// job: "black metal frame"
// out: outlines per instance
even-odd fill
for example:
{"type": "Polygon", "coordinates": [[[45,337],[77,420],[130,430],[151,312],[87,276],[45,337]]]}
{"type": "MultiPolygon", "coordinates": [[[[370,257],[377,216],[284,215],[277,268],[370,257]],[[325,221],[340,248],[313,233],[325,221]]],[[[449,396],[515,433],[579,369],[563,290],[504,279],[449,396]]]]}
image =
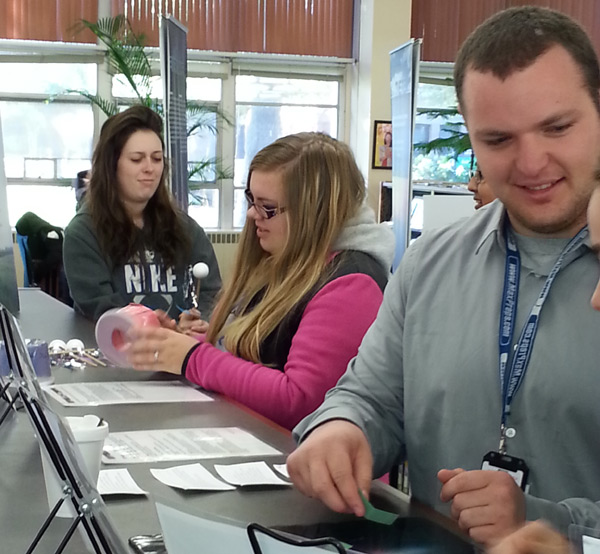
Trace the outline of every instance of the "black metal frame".
{"type": "Polygon", "coordinates": [[[308,539],[291,536],[274,530],[256,523],[252,523],[247,526],[247,532],[252,548],[254,554],[262,554],[262,550],[260,546],[257,534],[261,533],[271,538],[289,545],[300,547],[310,547],[329,546],[333,547],[338,554],[347,554],[347,550],[340,541],[332,537],[326,537],[314,539],[308,539]]]}
{"type": "Polygon", "coordinates": [[[101,497],[83,469],[84,463],[75,440],[60,416],[51,409],[37,380],[26,346],[15,319],[5,307],[0,304],[0,332],[5,344],[10,371],[8,379],[0,378],[0,396],[7,400],[8,405],[0,418],[1,425],[10,409],[15,407],[16,400],[20,399],[34,429],[41,451],[45,451],[52,466],[63,484],[63,495],[52,508],[27,549],[26,554],[32,554],[35,550],[61,507],[67,501],[72,503],[75,516],[53,554],[62,554],[80,523],[93,549],[96,554],[127,554],[129,551],[116,534],[108,517],[101,497]],[[8,390],[11,385],[17,389],[17,394],[13,398],[8,390]]]}

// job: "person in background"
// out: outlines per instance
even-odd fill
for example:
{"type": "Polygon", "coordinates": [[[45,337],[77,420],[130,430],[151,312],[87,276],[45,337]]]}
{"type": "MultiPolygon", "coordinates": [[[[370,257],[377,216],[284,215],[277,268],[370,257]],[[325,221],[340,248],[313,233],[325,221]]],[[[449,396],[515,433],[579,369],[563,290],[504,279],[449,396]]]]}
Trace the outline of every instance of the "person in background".
{"type": "Polygon", "coordinates": [[[76,201],[76,212],[80,209],[83,203],[89,185],[91,174],[91,170],[87,169],[78,172],[76,177],[73,181],[73,187],[75,191],[76,201]]]}
{"type": "Polygon", "coordinates": [[[134,106],[110,118],[104,123],[93,157],[91,182],[82,207],[66,228],[63,249],[65,271],[75,309],[95,321],[107,310],[133,302],[164,311],[172,318],[193,306],[192,295],[195,285],[192,274],[193,264],[204,261],[209,267],[209,276],[202,280],[198,301],[199,309],[205,319],[210,316],[216,295],[221,285],[220,273],[212,245],[203,230],[195,221],[175,207],[166,184],[167,166],[165,161],[161,117],[145,106],[134,106]]]}
{"type": "MultiPolygon", "coordinates": [[[[490,554],[568,554],[572,551],[566,538],[543,521],[535,521],[527,524],[511,534],[490,550],[490,554]]],[[[591,197],[588,210],[589,244],[600,260],[600,187],[596,187],[591,197]]],[[[591,305],[594,310],[600,311],[600,278],[591,299],[591,305]]],[[[596,523],[596,529],[600,528],[600,518],[596,523]]]]}
{"type": "Polygon", "coordinates": [[[26,286],[35,286],[69,306],[73,305],[69,292],[64,270],[63,257],[63,248],[64,232],[61,227],[55,226],[31,212],[25,212],[17,221],[15,227],[19,243],[24,245],[22,251],[25,275],[27,277],[26,286]]]}
{"type": "Polygon", "coordinates": [[[364,334],[375,318],[381,302],[394,254],[393,232],[384,225],[376,224],[373,212],[365,206],[365,182],[348,146],[322,133],[300,133],[281,138],[261,150],[250,163],[247,190],[248,211],[230,284],[224,290],[213,314],[207,335],[200,340],[168,329],[135,329],[129,359],[135,369],[161,370],[182,375],[205,389],[227,395],[288,429],[319,405],[327,392],[337,381],[356,352],[364,334]]]}
{"type": "Polygon", "coordinates": [[[490,203],[496,198],[493,192],[485,180],[479,168],[470,176],[467,189],[472,192],[475,205],[475,210],[477,210],[483,206],[490,203]]]}
{"type": "Polygon", "coordinates": [[[392,167],[392,133],[388,131],[385,131],[383,143],[379,148],[379,162],[381,167],[392,167]]]}
{"type": "Polygon", "coordinates": [[[453,69],[457,96],[480,168],[498,200],[461,222],[424,234],[408,248],[386,291],[377,319],[366,334],[358,354],[323,404],[293,431],[300,445],[287,459],[289,474],[300,491],[323,500],[331,509],[365,515],[359,489],[368,495],[372,478],[388,471],[406,448],[412,496],[455,519],[459,527],[479,543],[490,546],[531,520],[544,519],[564,534],[571,523],[592,527],[600,518],[598,375],[600,315],[588,306],[600,267],[597,256],[590,248],[586,228],[588,202],[599,178],[600,136],[600,70],[594,48],[581,26],[565,15],[547,8],[524,6],[498,12],[475,29],[460,49],[453,69]],[[502,469],[497,459],[513,468],[513,476],[502,469]],[[527,465],[527,482],[516,483],[527,465]]]}

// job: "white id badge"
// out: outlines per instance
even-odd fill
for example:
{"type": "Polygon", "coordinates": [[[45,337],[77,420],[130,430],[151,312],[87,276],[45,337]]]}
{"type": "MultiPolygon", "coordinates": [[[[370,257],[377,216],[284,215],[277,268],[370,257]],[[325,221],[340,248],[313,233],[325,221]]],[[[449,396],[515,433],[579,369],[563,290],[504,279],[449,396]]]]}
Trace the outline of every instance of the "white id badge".
{"type": "Polygon", "coordinates": [[[527,483],[528,472],[528,468],[524,460],[504,454],[493,451],[489,451],[483,458],[481,470],[502,471],[510,474],[520,488],[525,491],[527,483]]]}

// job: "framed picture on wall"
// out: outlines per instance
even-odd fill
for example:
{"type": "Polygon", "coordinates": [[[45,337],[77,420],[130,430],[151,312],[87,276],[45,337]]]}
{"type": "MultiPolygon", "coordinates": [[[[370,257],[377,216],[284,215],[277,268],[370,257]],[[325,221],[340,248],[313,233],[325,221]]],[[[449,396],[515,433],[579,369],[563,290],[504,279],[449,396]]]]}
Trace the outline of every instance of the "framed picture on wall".
{"type": "Polygon", "coordinates": [[[375,120],[374,124],[373,141],[372,166],[373,169],[392,169],[392,126],[391,121],[375,120]]]}

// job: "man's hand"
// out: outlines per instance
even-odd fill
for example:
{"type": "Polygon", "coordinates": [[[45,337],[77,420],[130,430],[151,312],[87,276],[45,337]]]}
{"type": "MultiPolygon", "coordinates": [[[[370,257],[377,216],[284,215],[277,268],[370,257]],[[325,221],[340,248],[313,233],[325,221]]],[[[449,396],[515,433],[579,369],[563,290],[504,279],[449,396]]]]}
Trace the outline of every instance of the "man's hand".
{"type": "Polygon", "coordinates": [[[345,420],[332,420],[314,429],[303,442],[287,459],[287,467],[291,478],[297,488],[307,496],[318,498],[334,511],[354,514],[360,518],[365,514],[364,506],[358,492],[359,488],[367,499],[372,479],[372,458],[368,441],[359,427],[345,420]]]}
{"type": "Polygon", "coordinates": [[[473,540],[488,546],[501,539],[522,525],[525,520],[525,501],[524,494],[510,475],[505,472],[476,470],[472,471],[442,469],[438,473],[438,478],[442,484],[440,497],[443,502],[452,502],[451,516],[458,521],[459,527],[467,532],[473,540]]]}
{"type": "Polygon", "coordinates": [[[488,552],[490,554],[567,554],[571,551],[567,540],[560,534],[541,521],[536,521],[527,524],[508,536],[488,552]]]}

